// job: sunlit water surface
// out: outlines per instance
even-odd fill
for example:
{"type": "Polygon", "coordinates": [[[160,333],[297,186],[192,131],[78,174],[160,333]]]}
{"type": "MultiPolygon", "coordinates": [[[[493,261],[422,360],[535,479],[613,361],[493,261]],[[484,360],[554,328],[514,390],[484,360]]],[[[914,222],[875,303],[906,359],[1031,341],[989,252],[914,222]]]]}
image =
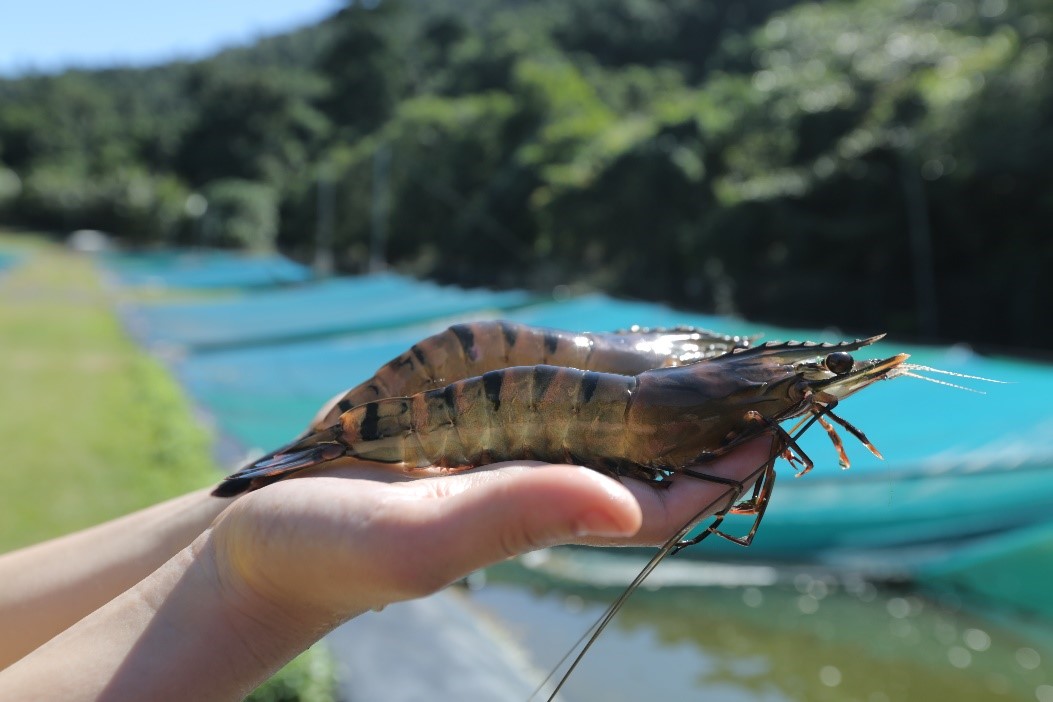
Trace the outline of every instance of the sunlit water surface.
{"type": "MultiPolygon", "coordinates": [[[[568,681],[561,700],[701,700],[730,702],[856,700],[863,702],[927,701],[931,700],[1053,702],[1053,626],[1016,615],[975,612],[950,593],[923,593],[906,587],[878,587],[863,580],[797,573],[770,585],[641,588],[629,601],[568,681]]],[[[472,599],[507,628],[540,670],[550,670],[618,593],[618,589],[560,584],[514,562],[488,571],[486,585],[472,592],[472,599]]]]}

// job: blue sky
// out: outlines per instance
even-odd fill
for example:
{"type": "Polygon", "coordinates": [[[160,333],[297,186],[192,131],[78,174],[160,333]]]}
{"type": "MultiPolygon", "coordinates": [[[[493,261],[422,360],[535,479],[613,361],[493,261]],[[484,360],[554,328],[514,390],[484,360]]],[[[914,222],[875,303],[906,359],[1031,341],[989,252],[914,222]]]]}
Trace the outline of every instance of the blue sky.
{"type": "Polygon", "coordinates": [[[147,2],[127,0],[4,0],[0,14],[0,75],[11,76],[30,71],[55,71],[67,67],[95,67],[117,65],[145,65],[175,58],[194,58],[204,56],[222,47],[250,42],[254,38],[316,21],[334,11],[343,4],[340,0],[181,0],[177,2],[147,2]]]}

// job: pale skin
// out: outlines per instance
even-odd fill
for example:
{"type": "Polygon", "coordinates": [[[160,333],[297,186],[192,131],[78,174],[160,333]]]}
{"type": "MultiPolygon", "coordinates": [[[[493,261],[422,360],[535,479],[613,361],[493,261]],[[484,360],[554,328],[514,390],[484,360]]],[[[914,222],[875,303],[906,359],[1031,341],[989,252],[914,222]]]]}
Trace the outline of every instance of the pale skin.
{"type": "MultiPolygon", "coordinates": [[[[390,471],[359,466],[328,468],[301,479],[283,481],[231,501],[196,492],[85,531],[0,557],[0,667],[0,699],[65,699],[235,700],[243,697],[286,662],[347,619],[394,602],[428,595],[480,568],[529,551],[558,544],[635,545],[661,543],[705,507],[710,514],[725,508],[734,494],[729,486],[681,477],[663,491],[629,479],[622,483],[584,468],[521,462],[493,465],[457,474],[408,481],[390,471]]],[[[763,437],[706,466],[707,473],[750,483],[771,451],[771,437],[763,437]]]]}

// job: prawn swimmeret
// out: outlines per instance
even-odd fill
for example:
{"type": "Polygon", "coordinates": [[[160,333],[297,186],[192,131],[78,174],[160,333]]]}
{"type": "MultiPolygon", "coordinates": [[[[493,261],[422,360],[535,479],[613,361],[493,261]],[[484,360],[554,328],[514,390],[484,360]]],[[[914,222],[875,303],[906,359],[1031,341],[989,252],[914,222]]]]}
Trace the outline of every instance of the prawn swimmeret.
{"type": "Polygon", "coordinates": [[[212,494],[230,497],[288,477],[300,471],[346,457],[390,465],[410,473],[433,474],[435,468],[460,470],[500,461],[528,459],[584,465],[612,476],[627,476],[663,486],[680,474],[729,486],[733,495],[708,528],[688,540],[697,518],[666,543],[596,625],[579,659],[632,591],[664,557],[713,533],[746,546],[753,540],[772,491],[775,459],[785,457],[802,476],[814,465],[796,441],[815,422],[828,432],[844,468],[849,465],[834,423],[841,426],[878,454],[862,432],[833,412],[840,401],[879,380],[909,373],[906,353],[875,360],[857,360],[851,354],[883,337],[836,343],[789,342],[755,345],[750,337],[728,336],[690,327],[630,330],[606,334],[576,334],[501,322],[459,324],[422,341],[380,369],[375,376],[345,393],[297,439],[230,476],[212,494]],[[772,453],[761,467],[750,498],[743,500],[746,484],[706,474],[706,463],[767,432],[774,437],[772,453]],[[717,529],[727,513],[753,514],[755,522],[746,537],[734,537],[717,529]],[[792,418],[799,421],[788,430],[781,425],[792,418]]]}

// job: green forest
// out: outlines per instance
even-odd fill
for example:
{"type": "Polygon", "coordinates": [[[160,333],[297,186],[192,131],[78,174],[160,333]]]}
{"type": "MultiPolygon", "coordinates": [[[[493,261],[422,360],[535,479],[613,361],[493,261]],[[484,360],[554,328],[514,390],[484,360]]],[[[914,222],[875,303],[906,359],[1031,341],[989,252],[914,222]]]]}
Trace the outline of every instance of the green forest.
{"type": "Polygon", "coordinates": [[[351,4],[324,22],[203,59],[138,69],[80,70],[0,79],[0,222],[63,232],[87,227],[110,232],[128,246],[219,246],[278,251],[310,263],[321,240],[340,272],[362,272],[378,259],[407,273],[463,285],[587,289],[753,319],[1018,350],[1053,350],[1053,274],[1053,61],[1053,4],[1046,0],[834,0],[828,2],[696,0],[375,0],[351,4]]]}

